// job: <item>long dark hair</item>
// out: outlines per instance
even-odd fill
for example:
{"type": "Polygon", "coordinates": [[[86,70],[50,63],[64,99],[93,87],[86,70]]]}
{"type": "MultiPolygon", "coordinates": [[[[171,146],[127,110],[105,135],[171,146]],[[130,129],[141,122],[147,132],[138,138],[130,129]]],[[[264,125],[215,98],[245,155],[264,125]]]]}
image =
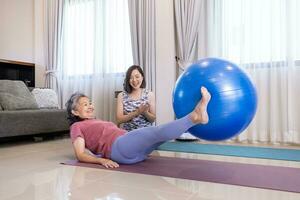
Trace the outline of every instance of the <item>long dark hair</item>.
{"type": "Polygon", "coordinates": [[[146,86],[146,81],[144,75],[144,73],[141,67],[137,65],[131,65],[133,66],[129,67],[126,73],[126,76],[124,80],[123,86],[124,90],[128,93],[131,93],[133,89],[132,90],[132,86],[130,84],[130,79],[132,71],[136,69],[137,70],[138,70],[141,75],[142,75],[143,79],[142,83],[140,87],[143,88],[147,87],[146,86]]]}
{"type": "Polygon", "coordinates": [[[80,118],[81,117],[76,116],[72,113],[73,112],[71,111],[76,109],[76,106],[78,102],[81,97],[87,97],[87,96],[81,93],[75,92],[77,93],[72,94],[70,98],[68,100],[65,105],[66,106],[67,114],[67,118],[69,122],[70,127],[73,123],[80,121],[84,120],[80,118]]]}

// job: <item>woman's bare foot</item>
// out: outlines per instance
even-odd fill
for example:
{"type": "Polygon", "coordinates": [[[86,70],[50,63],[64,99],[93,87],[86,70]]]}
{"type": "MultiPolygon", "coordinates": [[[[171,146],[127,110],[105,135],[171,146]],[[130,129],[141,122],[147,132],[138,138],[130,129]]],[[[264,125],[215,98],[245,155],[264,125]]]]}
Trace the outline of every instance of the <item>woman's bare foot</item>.
{"type": "Polygon", "coordinates": [[[195,123],[207,124],[209,120],[209,117],[207,111],[207,106],[211,98],[211,96],[207,89],[205,87],[201,87],[201,91],[202,97],[201,99],[195,108],[190,114],[192,122],[195,123]]]}

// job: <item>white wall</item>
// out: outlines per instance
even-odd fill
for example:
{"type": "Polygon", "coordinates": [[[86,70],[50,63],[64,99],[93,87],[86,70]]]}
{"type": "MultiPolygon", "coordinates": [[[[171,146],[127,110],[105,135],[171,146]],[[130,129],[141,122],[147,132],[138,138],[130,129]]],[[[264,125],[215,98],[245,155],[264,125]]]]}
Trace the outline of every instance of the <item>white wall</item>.
{"type": "Polygon", "coordinates": [[[39,0],[1,0],[0,5],[0,59],[4,59],[8,60],[28,62],[31,63],[35,63],[35,87],[44,87],[45,77],[44,78],[45,71],[42,48],[43,42],[42,34],[43,32],[43,1],[39,0]]]}
{"type": "Polygon", "coordinates": [[[173,7],[173,0],[157,0],[156,3],[156,61],[156,104],[157,120],[157,124],[160,124],[174,120],[174,113],[172,107],[172,92],[175,84],[176,78],[175,46],[174,30],[173,7]]]}
{"type": "Polygon", "coordinates": [[[0,59],[4,59],[17,61],[21,61],[25,62],[34,63],[34,15],[33,8],[34,0],[1,0],[0,7],[0,59]]]}

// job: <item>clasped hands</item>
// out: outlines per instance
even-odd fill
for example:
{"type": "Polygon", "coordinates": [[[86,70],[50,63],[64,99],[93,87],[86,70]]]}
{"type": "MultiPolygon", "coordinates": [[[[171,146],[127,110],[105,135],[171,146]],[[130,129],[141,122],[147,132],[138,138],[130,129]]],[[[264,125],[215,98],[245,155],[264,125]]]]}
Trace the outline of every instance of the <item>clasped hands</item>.
{"type": "Polygon", "coordinates": [[[140,107],[138,107],[137,112],[138,110],[138,114],[146,114],[148,111],[149,113],[150,105],[147,103],[145,104],[140,105],[140,107]]]}

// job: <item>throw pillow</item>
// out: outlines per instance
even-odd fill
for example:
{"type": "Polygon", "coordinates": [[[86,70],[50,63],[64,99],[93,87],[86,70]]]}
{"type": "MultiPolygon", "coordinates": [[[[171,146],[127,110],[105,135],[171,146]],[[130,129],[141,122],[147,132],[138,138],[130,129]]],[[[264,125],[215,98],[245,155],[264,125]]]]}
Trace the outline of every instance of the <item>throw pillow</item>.
{"type": "Polygon", "coordinates": [[[16,110],[33,109],[38,109],[36,102],[31,99],[32,98],[27,98],[23,96],[17,96],[9,93],[5,93],[1,92],[0,95],[0,99],[1,105],[2,105],[4,110],[16,110]]]}
{"type": "Polygon", "coordinates": [[[40,88],[34,88],[31,93],[33,94],[35,98],[39,108],[57,108],[59,107],[58,102],[58,98],[56,93],[54,90],[45,88],[44,89],[40,88]]]}
{"type": "Polygon", "coordinates": [[[38,109],[37,103],[36,102],[33,96],[30,92],[26,86],[24,82],[20,81],[4,80],[0,80],[0,103],[4,111],[5,110],[13,110],[34,109],[38,109]]]}

